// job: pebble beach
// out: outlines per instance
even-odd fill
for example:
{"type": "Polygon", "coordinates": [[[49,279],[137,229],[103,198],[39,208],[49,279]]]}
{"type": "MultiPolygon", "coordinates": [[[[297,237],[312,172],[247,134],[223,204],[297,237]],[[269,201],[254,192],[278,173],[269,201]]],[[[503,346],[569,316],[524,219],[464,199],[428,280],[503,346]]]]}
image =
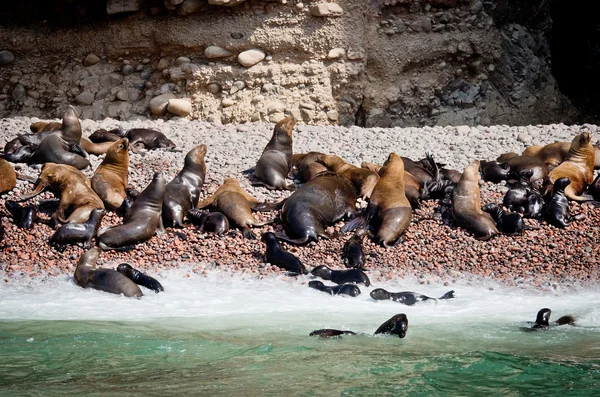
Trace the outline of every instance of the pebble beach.
{"type": "MultiPolygon", "coordinates": [[[[504,285],[539,291],[576,289],[597,284],[600,277],[598,254],[600,235],[600,209],[571,202],[570,209],[576,220],[565,229],[559,229],[537,220],[525,219],[526,229],[521,236],[500,236],[484,242],[475,240],[466,230],[445,225],[434,213],[438,202],[426,201],[413,213],[413,220],[401,243],[387,250],[366,238],[363,243],[367,272],[373,284],[386,280],[401,279],[448,286],[457,284],[504,285]]],[[[512,151],[520,153],[526,146],[551,143],[555,141],[569,141],[584,128],[591,131],[593,143],[600,137],[600,128],[594,125],[571,125],[556,124],[520,127],[499,126],[477,127],[371,128],[297,125],[294,130],[294,153],[314,151],[337,154],[350,163],[357,165],[364,161],[381,164],[391,152],[417,160],[431,152],[437,161],[460,171],[473,159],[491,160],[503,153],[512,151]]],[[[257,123],[234,125],[220,125],[182,119],[169,121],[153,120],[120,121],[107,118],[102,121],[82,120],[83,134],[87,136],[99,128],[156,128],[177,144],[178,151],[156,150],[130,155],[130,186],[142,191],[157,170],[164,172],[169,182],[183,166],[184,155],[196,145],[204,143],[209,147],[206,157],[207,173],[201,200],[211,195],[226,178],[235,177],[248,192],[261,201],[278,201],[292,193],[252,186],[253,175],[242,172],[253,167],[271,136],[274,124],[257,123]]],[[[192,273],[226,272],[251,277],[287,277],[282,270],[264,262],[265,245],[259,240],[246,240],[234,226],[227,234],[217,236],[200,232],[190,223],[183,229],[170,229],[127,252],[103,252],[98,265],[113,268],[124,262],[152,275],[159,275],[162,270],[174,268],[190,269],[183,277],[192,273]]],[[[32,183],[19,180],[16,189],[0,197],[0,217],[6,233],[0,252],[0,273],[5,283],[18,282],[24,278],[41,278],[73,274],[79,257],[84,250],[79,246],[70,246],[61,251],[47,244],[53,230],[46,225],[37,223],[29,230],[18,229],[13,223],[3,203],[32,190],[32,183]]],[[[322,264],[338,269],[344,268],[341,256],[342,246],[353,234],[347,233],[335,239],[323,240],[300,247],[281,245],[296,255],[309,269],[322,264]]],[[[19,117],[0,120],[0,142],[2,146],[18,134],[28,133],[30,124],[39,119],[19,117]]],[[[503,184],[481,183],[482,204],[493,202],[500,203],[507,189],[503,184]]],[[[39,168],[16,163],[15,168],[19,174],[36,178],[39,174],[39,168]]],[[[110,211],[103,219],[102,227],[119,224],[122,219],[110,211]]],[[[254,229],[259,237],[261,232],[282,230],[281,222],[254,229]]],[[[90,177],[103,158],[90,155],[92,168],[83,171],[90,177]]],[[[255,213],[257,219],[266,220],[279,216],[277,212],[255,213]]],[[[47,192],[27,202],[33,204],[55,196],[47,192]]],[[[344,224],[339,222],[332,229],[339,230],[344,224]]]]}

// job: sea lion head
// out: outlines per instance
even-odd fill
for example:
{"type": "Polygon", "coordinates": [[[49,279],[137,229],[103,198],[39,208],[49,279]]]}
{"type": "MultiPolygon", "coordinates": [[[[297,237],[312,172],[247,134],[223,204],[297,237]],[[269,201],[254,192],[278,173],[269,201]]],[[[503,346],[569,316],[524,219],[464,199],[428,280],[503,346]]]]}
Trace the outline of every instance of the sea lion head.
{"type": "Polygon", "coordinates": [[[128,161],[129,157],[129,151],[128,153],[129,145],[129,141],[127,138],[123,138],[110,145],[106,153],[105,161],[109,163],[120,163],[124,161],[128,161]]]}
{"type": "Polygon", "coordinates": [[[404,338],[406,335],[408,327],[408,320],[406,315],[404,314],[399,314],[395,316],[394,317],[394,321],[395,319],[394,325],[390,333],[395,334],[397,334],[400,338],[404,338]]]}
{"type": "Polygon", "coordinates": [[[175,143],[169,139],[163,136],[158,136],[155,142],[157,148],[171,148],[171,149],[176,147],[175,143]]]}
{"type": "Polygon", "coordinates": [[[576,140],[578,144],[580,147],[588,144],[591,140],[591,135],[589,131],[585,131],[583,132],[582,132],[575,137],[574,141],[576,140]]]}
{"type": "Polygon", "coordinates": [[[122,263],[118,265],[116,270],[120,273],[125,275],[129,278],[132,278],[133,276],[134,269],[133,268],[130,264],[126,263],[122,263]]]}
{"type": "Polygon", "coordinates": [[[293,132],[293,128],[297,122],[294,117],[288,117],[279,121],[275,126],[274,130],[274,134],[278,137],[285,136],[291,139],[293,132]]]}
{"type": "Polygon", "coordinates": [[[264,232],[261,237],[261,241],[265,243],[267,246],[271,246],[275,244],[273,243],[277,243],[277,241],[274,233],[270,232],[264,232]]]}
{"type": "Polygon", "coordinates": [[[375,288],[370,294],[371,298],[375,300],[386,300],[390,299],[391,295],[389,292],[384,289],[380,288],[375,288]]]}
{"type": "Polygon", "coordinates": [[[185,161],[185,166],[192,166],[197,165],[204,166],[204,159],[207,151],[207,147],[204,143],[195,147],[186,154],[185,161]]]}
{"type": "Polygon", "coordinates": [[[79,144],[82,135],[82,131],[80,122],[76,111],[73,106],[69,106],[65,112],[63,118],[61,127],[63,139],[69,143],[74,144],[79,144]]]}
{"type": "MultiPolygon", "coordinates": [[[[386,160],[383,164],[383,167],[379,171],[379,175],[383,178],[386,174],[388,175],[392,174],[393,175],[403,175],[404,169],[404,162],[400,156],[393,152],[391,152],[386,160]]],[[[401,178],[403,182],[405,178],[401,178]]]]}
{"type": "Polygon", "coordinates": [[[311,288],[317,289],[321,290],[321,289],[325,288],[325,286],[322,282],[317,280],[312,280],[314,281],[309,281],[308,286],[311,288]]]}
{"type": "Polygon", "coordinates": [[[564,178],[560,178],[555,181],[553,190],[554,192],[559,191],[564,191],[565,189],[571,182],[570,178],[566,177],[562,177],[564,178]]]}
{"type": "Polygon", "coordinates": [[[537,314],[534,327],[545,327],[549,326],[549,321],[551,313],[551,310],[548,308],[542,308],[537,314]]]}
{"type": "Polygon", "coordinates": [[[322,265],[315,267],[311,272],[311,274],[315,276],[320,277],[326,280],[329,280],[331,276],[331,269],[324,265],[322,265]]]}

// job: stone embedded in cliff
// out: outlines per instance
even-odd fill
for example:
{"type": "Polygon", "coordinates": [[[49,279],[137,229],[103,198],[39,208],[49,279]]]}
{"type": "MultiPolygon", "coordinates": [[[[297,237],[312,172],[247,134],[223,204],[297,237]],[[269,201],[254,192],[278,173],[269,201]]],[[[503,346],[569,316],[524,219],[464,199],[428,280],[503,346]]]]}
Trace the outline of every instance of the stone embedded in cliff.
{"type": "Polygon", "coordinates": [[[236,6],[242,3],[247,0],[208,0],[208,3],[212,5],[229,6],[229,7],[236,6]]]}
{"type": "Polygon", "coordinates": [[[100,60],[100,58],[96,55],[92,53],[90,53],[85,57],[83,61],[83,65],[87,67],[87,66],[91,66],[97,64],[100,60]]]}
{"type": "Polygon", "coordinates": [[[165,8],[170,11],[173,11],[177,9],[177,6],[172,4],[169,0],[164,0],[163,3],[165,8]]]}
{"type": "Polygon", "coordinates": [[[26,90],[24,86],[20,84],[17,84],[15,88],[13,90],[12,95],[13,99],[17,101],[21,99],[25,96],[26,90]]]}
{"type": "Polygon", "coordinates": [[[163,94],[156,97],[151,100],[149,104],[150,108],[152,114],[156,116],[162,116],[166,114],[169,101],[176,98],[175,94],[167,93],[168,94],[163,94]]]}
{"type": "Polygon", "coordinates": [[[236,102],[232,99],[230,98],[226,98],[222,100],[221,105],[224,107],[229,107],[234,105],[235,103],[236,102]]]}
{"type": "Polygon", "coordinates": [[[262,50],[258,49],[251,49],[238,54],[238,60],[240,64],[246,67],[250,67],[260,62],[265,58],[266,54],[262,50]]]}
{"type": "Polygon", "coordinates": [[[342,48],[335,48],[331,50],[330,50],[327,56],[328,59],[337,59],[342,57],[345,56],[346,53],[344,49],[342,48]]]}
{"type": "Polygon", "coordinates": [[[217,46],[210,46],[205,49],[204,54],[206,58],[213,59],[229,57],[233,55],[234,54],[230,51],[224,48],[217,46]]]}
{"type": "Polygon", "coordinates": [[[232,95],[241,90],[245,88],[246,84],[242,81],[235,81],[232,85],[231,89],[230,90],[230,95],[232,95]]]}
{"type": "Polygon", "coordinates": [[[219,93],[221,89],[219,85],[214,83],[212,83],[208,85],[207,88],[208,91],[213,94],[217,94],[219,93]]]}
{"type": "Polygon", "coordinates": [[[75,97],[76,104],[77,103],[81,105],[91,105],[94,101],[94,94],[88,91],[84,91],[75,97]]]}
{"type": "Polygon", "coordinates": [[[343,13],[343,9],[336,3],[321,3],[310,6],[310,10],[312,15],[320,17],[341,16],[343,13]]]}
{"type": "Polygon", "coordinates": [[[134,12],[139,10],[141,5],[141,0],[107,0],[107,4],[106,9],[108,15],[112,15],[120,13],[129,12],[134,12]]]}
{"type": "Polygon", "coordinates": [[[190,58],[182,56],[181,56],[177,58],[174,63],[177,66],[182,66],[180,65],[191,63],[191,62],[190,58]]]}
{"type": "Polygon", "coordinates": [[[205,0],[185,0],[177,9],[177,13],[182,16],[183,16],[198,12],[206,5],[205,0]]]}
{"type": "Polygon", "coordinates": [[[457,4],[458,0],[430,0],[430,4],[435,7],[444,7],[448,8],[455,7],[457,4]]]}
{"type": "Polygon", "coordinates": [[[158,71],[161,71],[169,67],[170,63],[169,59],[167,58],[161,58],[158,63],[157,68],[158,71]]]}
{"type": "Polygon", "coordinates": [[[101,86],[106,88],[110,88],[117,85],[121,83],[124,77],[117,73],[109,73],[111,74],[106,74],[100,77],[99,81],[101,86]]]}
{"type": "Polygon", "coordinates": [[[3,50],[1,51],[0,52],[0,65],[5,65],[14,62],[15,58],[13,54],[9,51],[7,50],[3,50]]]}
{"type": "Polygon", "coordinates": [[[192,107],[190,98],[180,98],[178,99],[171,99],[168,101],[167,110],[172,113],[178,116],[183,117],[187,117],[192,111],[192,107]]]}

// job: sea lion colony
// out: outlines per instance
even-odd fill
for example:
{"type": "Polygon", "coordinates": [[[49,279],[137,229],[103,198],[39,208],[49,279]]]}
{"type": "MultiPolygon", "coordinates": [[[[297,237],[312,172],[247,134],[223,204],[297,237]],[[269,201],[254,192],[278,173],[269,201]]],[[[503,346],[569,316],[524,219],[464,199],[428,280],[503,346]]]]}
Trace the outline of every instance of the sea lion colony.
{"type": "MultiPolygon", "coordinates": [[[[397,244],[411,224],[412,212],[424,200],[439,199],[439,215],[444,223],[458,225],[470,231],[475,238],[485,240],[502,233],[509,235],[519,234],[523,229],[522,216],[545,220],[558,227],[564,227],[572,221],[566,200],[589,201],[595,205],[599,196],[598,179],[592,180],[598,150],[592,146],[590,133],[583,132],[574,138],[567,151],[564,143],[527,151],[522,155],[507,153],[492,161],[474,161],[462,172],[445,169],[430,156],[416,161],[391,153],[384,165],[363,162],[360,168],[346,163],[341,157],[322,153],[292,154],[292,135],[295,119],[284,119],[275,126],[272,138],[258,160],[255,171],[256,183],[272,189],[295,190],[289,198],[276,203],[261,203],[242,189],[236,179],[230,178],[210,197],[198,203],[206,172],[204,157],[208,147],[200,145],[188,152],[182,171],[168,185],[161,173],[157,173],[145,190],[139,193],[128,188],[128,150],[173,149],[175,145],[159,131],[143,129],[96,131],[88,138],[81,135],[81,127],[74,110],[70,107],[61,123],[36,123],[30,127],[34,134],[22,134],[5,145],[2,157],[9,161],[44,165],[31,193],[21,196],[18,201],[26,201],[48,188],[59,196],[59,201],[40,204],[39,211],[53,209],[50,220],[37,215],[34,206],[23,207],[14,202],[6,203],[14,221],[19,226],[37,221],[45,222],[58,228],[49,241],[56,245],[82,243],[87,249],[95,237],[97,246],[82,254],[75,279],[81,287],[89,286],[131,296],[141,296],[125,279],[97,267],[95,261],[103,250],[126,250],[164,230],[163,223],[178,228],[188,221],[199,225],[204,232],[224,233],[231,224],[241,228],[246,238],[256,238],[251,228],[278,221],[258,222],[251,211],[282,210],[280,218],[285,231],[263,234],[268,261],[295,274],[306,273],[306,268],[293,254],[286,252],[277,241],[299,244],[337,237],[327,232],[328,227],[343,219],[349,221],[341,231],[357,231],[344,250],[344,264],[355,269],[343,271],[317,266],[311,273],[342,285],[338,288],[314,282],[309,286],[331,294],[359,295],[358,287],[346,282],[370,284],[365,269],[361,241],[366,235],[387,248],[397,244]],[[505,180],[510,188],[503,202],[510,212],[506,212],[495,203],[482,206],[479,191],[479,177],[495,183],[505,180]],[[88,154],[107,154],[90,181],[79,169],[89,167],[88,154]],[[123,216],[123,224],[99,230],[100,221],[106,211],[115,211],[123,216]],[[298,188],[285,182],[294,166],[304,184],[298,188]],[[357,196],[369,199],[369,204],[363,213],[357,212],[357,196]],[[199,211],[210,206],[220,212],[199,211]]],[[[407,304],[434,298],[411,292],[390,293],[380,289],[372,299],[391,299],[407,304]]],[[[8,162],[0,160],[3,193],[15,187],[15,172],[8,162]]],[[[134,268],[127,280],[144,279],[134,268]]],[[[439,299],[453,298],[450,291],[439,299]]]]}

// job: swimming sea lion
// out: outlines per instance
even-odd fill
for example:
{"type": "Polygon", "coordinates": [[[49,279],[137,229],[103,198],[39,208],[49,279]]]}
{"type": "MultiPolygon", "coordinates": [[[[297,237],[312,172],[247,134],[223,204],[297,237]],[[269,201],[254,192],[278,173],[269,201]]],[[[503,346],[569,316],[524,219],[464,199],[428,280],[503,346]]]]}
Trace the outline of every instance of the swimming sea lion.
{"type": "Polygon", "coordinates": [[[327,286],[320,281],[314,280],[308,283],[309,287],[328,293],[331,295],[348,295],[354,297],[358,296],[361,292],[357,285],[351,284],[345,284],[333,286],[327,286]]]}
{"type": "Polygon", "coordinates": [[[160,282],[153,278],[132,267],[132,266],[126,263],[121,263],[123,264],[118,265],[116,270],[120,273],[124,275],[137,284],[145,287],[152,290],[156,293],[158,293],[165,290],[164,289],[160,282]]]}
{"type": "Polygon", "coordinates": [[[134,151],[141,149],[151,150],[159,148],[175,148],[176,145],[161,132],[157,130],[141,128],[135,128],[127,131],[126,136],[129,139],[130,145],[134,151]]]}
{"type": "Polygon", "coordinates": [[[163,222],[165,227],[172,227],[182,228],[184,223],[184,218],[188,211],[197,205],[206,174],[206,167],[204,159],[208,148],[205,144],[201,144],[189,151],[185,157],[184,166],[174,179],[166,185],[162,211],[163,222]]]}
{"type": "Polygon", "coordinates": [[[12,200],[5,200],[5,206],[13,218],[14,223],[20,228],[26,229],[30,229],[37,218],[37,212],[34,206],[27,206],[23,207],[16,202],[12,200]]]}
{"type": "Polygon", "coordinates": [[[561,178],[568,177],[571,182],[565,189],[565,195],[568,199],[578,201],[589,201],[594,199],[591,195],[584,193],[584,189],[593,182],[594,174],[595,151],[591,141],[591,134],[586,131],[579,134],[572,140],[570,149],[563,162],[548,174],[549,179],[553,183],[561,178]]]}
{"type": "Polygon", "coordinates": [[[481,208],[481,201],[479,185],[479,161],[473,161],[466,167],[458,184],[452,194],[452,212],[455,223],[473,233],[476,239],[481,240],[487,240],[500,233],[499,232],[492,217],[487,213],[483,212],[481,208]]]}
{"type": "Polygon", "coordinates": [[[314,268],[311,272],[312,275],[319,277],[325,280],[329,280],[337,284],[354,283],[363,283],[367,286],[370,286],[370,281],[367,275],[361,270],[357,269],[337,270],[333,270],[323,264],[314,268]]]}
{"type": "Polygon", "coordinates": [[[12,166],[4,159],[0,159],[0,194],[2,194],[10,191],[16,187],[16,173],[12,166]]]}
{"type": "Polygon", "coordinates": [[[94,175],[91,180],[91,185],[93,189],[103,201],[107,209],[115,211],[122,206],[124,200],[127,196],[126,190],[128,185],[129,153],[129,143],[127,138],[123,138],[118,141],[111,144],[102,162],[98,167],[94,175]]]}
{"type": "Polygon", "coordinates": [[[85,222],[89,219],[91,212],[95,209],[104,209],[104,205],[102,201],[92,189],[89,180],[82,172],[71,166],[63,164],[46,163],[42,167],[42,171],[32,192],[18,198],[17,201],[24,201],[32,198],[38,195],[48,188],[60,197],[59,207],[53,217],[62,223],[80,223],[85,222]]]}
{"type": "Polygon", "coordinates": [[[123,224],[100,231],[97,236],[98,245],[104,250],[116,249],[121,250],[126,250],[139,243],[151,238],[159,228],[163,231],[161,215],[162,205],[165,188],[165,180],[164,176],[160,171],[154,174],[153,179],[145,189],[136,198],[129,213],[123,220],[123,224]]]}
{"type": "Polygon", "coordinates": [[[370,197],[373,190],[379,179],[379,176],[377,172],[367,169],[357,167],[351,164],[346,163],[343,159],[335,155],[322,155],[316,161],[324,165],[331,171],[350,180],[353,184],[358,192],[360,197],[367,199],[370,197]]]}
{"type": "Polygon", "coordinates": [[[352,331],[345,330],[325,329],[320,329],[318,330],[313,331],[308,335],[311,336],[318,336],[321,338],[326,338],[344,335],[356,335],[356,333],[352,331]]]}
{"type": "MultiPolygon", "coordinates": [[[[546,329],[548,329],[551,325],[549,321],[551,313],[551,310],[548,308],[542,308],[537,314],[535,322],[530,328],[523,328],[523,330],[528,331],[546,329]]],[[[576,321],[574,317],[570,315],[565,315],[560,318],[553,323],[556,325],[573,325],[576,321]]]]}
{"type": "Polygon", "coordinates": [[[293,165],[297,168],[298,172],[295,177],[303,183],[307,182],[317,175],[324,172],[328,171],[327,167],[321,163],[317,162],[318,157],[326,154],[319,152],[312,152],[304,154],[292,154],[292,161],[293,165]]]}
{"type": "Polygon", "coordinates": [[[143,294],[139,287],[131,280],[124,275],[113,269],[98,268],[96,262],[101,251],[98,247],[94,247],[83,253],[79,260],[74,276],[75,283],[83,288],[92,288],[116,294],[122,294],[127,297],[135,297],[140,298],[143,294]]]}
{"type": "Polygon", "coordinates": [[[374,335],[381,334],[387,334],[396,335],[400,337],[400,338],[404,338],[406,335],[408,327],[408,320],[406,315],[402,313],[394,316],[385,322],[375,331],[374,335]]]}
{"type": "MultiPolygon", "coordinates": [[[[405,291],[394,293],[389,292],[382,288],[378,288],[373,290],[370,294],[371,298],[375,300],[392,300],[399,303],[407,305],[413,305],[418,302],[432,300],[437,301],[437,299],[429,297],[425,295],[409,291],[405,291]]],[[[438,299],[443,300],[450,299],[454,298],[454,291],[452,290],[447,292],[438,299]]]]}
{"type": "Polygon", "coordinates": [[[266,245],[266,250],[265,254],[267,262],[293,273],[302,274],[306,274],[306,269],[300,260],[294,255],[282,249],[277,240],[274,233],[270,232],[267,232],[262,234],[262,240],[266,245]]]}
{"type": "Polygon", "coordinates": [[[500,163],[496,161],[480,161],[480,170],[482,177],[483,181],[491,182],[496,184],[504,180],[508,179],[510,171],[510,165],[506,163],[500,163]]]}
{"type": "Polygon", "coordinates": [[[570,179],[566,177],[560,178],[555,181],[553,189],[553,193],[544,215],[546,221],[556,227],[563,228],[569,225],[572,220],[569,210],[569,204],[565,194],[565,190],[570,183],[570,179]]]}
{"type": "Polygon", "coordinates": [[[343,248],[342,255],[343,260],[344,264],[347,268],[356,268],[364,271],[364,265],[365,259],[362,244],[362,240],[365,233],[363,228],[354,234],[345,244],[343,248]]]}
{"type": "Polygon", "coordinates": [[[523,220],[521,215],[515,212],[509,213],[502,210],[497,204],[493,203],[488,203],[482,207],[482,210],[490,214],[496,223],[498,230],[503,233],[507,235],[517,235],[522,233],[524,225],[523,224],[523,220]]]}
{"type": "Polygon", "coordinates": [[[213,233],[218,235],[227,232],[229,229],[229,222],[226,216],[219,212],[215,212],[203,211],[195,208],[188,211],[187,216],[190,221],[195,225],[199,227],[199,231],[213,233]]]}
{"type": "Polygon", "coordinates": [[[292,151],[293,142],[292,138],[293,128],[297,121],[292,117],[282,119],[276,124],[271,138],[258,161],[255,168],[255,177],[265,186],[271,189],[294,190],[295,184],[287,184],[286,180],[293,166],[292,155],[292,151]]]}
{"type": "Polygon", "coordinates": [[[91,245],[91,241],[96,234],[101,223],[102,218],[105,214],[105,210],[101,209],[94,209],[91,213],[88,221],[81,223],[68,223],[59,227],[49,240],[51,244],[60,246],[70,244],[75,244],[79,242],[83,242],[83,248],[88,249],[91,245]]]}
{"type": "Polygon", "coordinates": [[[357,198],[355,188],[348,179],[331,173],[324,173],[315,177],[296,190],[284,203],[280,216],[287,233],[276,235],[277,239],[294,244],[306,244],[311,241],[317,241],[319,237],[329,238],[325,231],[326,228],[344,217],[352,217],[356,211],[355,203],[357,198]]]}

